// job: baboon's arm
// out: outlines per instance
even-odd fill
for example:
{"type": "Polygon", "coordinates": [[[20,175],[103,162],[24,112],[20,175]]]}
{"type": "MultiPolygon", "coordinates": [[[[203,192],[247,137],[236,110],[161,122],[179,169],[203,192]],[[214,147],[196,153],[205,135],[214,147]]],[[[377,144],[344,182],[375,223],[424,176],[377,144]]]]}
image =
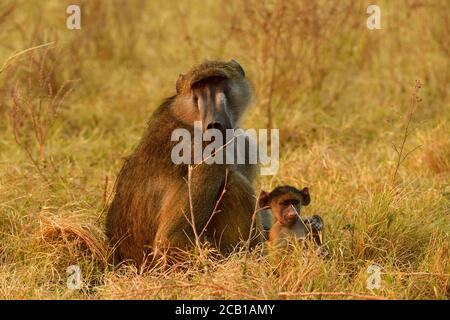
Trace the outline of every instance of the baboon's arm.
{"type": "Polygon", "coordinates": [[[175,205],[171,208],[165,208],[163,214],[165,217],[161,223],[155,239],[158,245],[183,248],[187,245],[195,243],[195,236],[193,227],[195,226],[197,235],[201,233],[205,225],[213,212],[220,193],[224,184],[226,173],[226,165],[212,164],[214,165],[201,164],[192,166],[191,177],[190,181],[183,181],[184,185],[180,189],[180,191],[173,200],[175,205]],[[191,208],[194,218],[194,226],[192,224],[191,208]],[[189,193],[188,183],[190,183],[190,196],[189,193]]]}
{"type": "Polygon", "coordinates": [[[271,210],[259,210],[257,214],[258,218],[261,223],[262,228],[265,239],[266,240],[268,240],[269,236],[270,230],[274,224],[274,221],[273,216],[271,210]]]}
{"type": "Polygon", "coordinates": [[[318,215],[313,215],[313,216],[306,219],[305,220],[310,224],[313,231],[322,231],[324,228],[324,223],[322,218],[318,215]]]}

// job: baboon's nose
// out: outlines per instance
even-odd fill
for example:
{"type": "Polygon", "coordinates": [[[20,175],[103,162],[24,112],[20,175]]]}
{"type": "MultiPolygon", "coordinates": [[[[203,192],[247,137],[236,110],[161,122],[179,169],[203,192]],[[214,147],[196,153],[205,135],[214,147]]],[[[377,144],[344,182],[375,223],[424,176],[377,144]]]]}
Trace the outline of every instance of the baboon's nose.
{"type": "Polygon", "coordinates": [[[287,215],[288,218],[294,218],[298,215],[293,211],[290,211],[287,215]]]}
{"type": "Polygon", "coordinates": [[[224,129],[224,126],[218,122],[213,122],[207,125],[207,130],[212,129],[217,129],[221,131],[225,130],[224,129]]]}

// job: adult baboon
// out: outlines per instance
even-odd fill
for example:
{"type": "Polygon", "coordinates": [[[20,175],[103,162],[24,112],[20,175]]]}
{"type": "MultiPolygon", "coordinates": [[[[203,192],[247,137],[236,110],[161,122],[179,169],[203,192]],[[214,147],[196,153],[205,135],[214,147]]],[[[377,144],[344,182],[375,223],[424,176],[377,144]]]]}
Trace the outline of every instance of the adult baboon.
{"type": "MultiPolygon", "coordinates": [[[[204,131],[211,128],[222,130],[236,128],[252,97],[251,88],[240,65],[235,60],[229,62],[209,61],[194,67],[186,74],[180,76],[176,84],[177,94],[167,99],[151,116],[147,130],[136,149],[126,160],[120,172],[116,183],[115,196],[107,216],[107,234],[115,248],[115,263],[126,260],[140,264],[147,255],[165,250],[170,254],[190,247],[194,242],[193,228],[190,224],[191,204],[197,233],[202,235],[202,240],[207,240],[218,247],[220,251],[226,252],[243,240],[248,240],[256,200],[252,186],[252,182],[255,171],[255,165],[202,164],[194,165],[191,176],[191,202],[189,198],[187,179],[188,175],[188,164],[174,164],[171,158],[171,150],[177,142],[171,141],[172,132],[176,129],[183,128],[194,134],[194,121],[202,121],[204,131]],[[225,193],[221,195],[226,181],[225,193]],[[216,214],[212,214],[216,206],[216,214]]],[[[252,244],[263,240],[258,231],[254,233],[252,244]]],[[[260,226],[256,223],[257,231],[260,226]]]]}

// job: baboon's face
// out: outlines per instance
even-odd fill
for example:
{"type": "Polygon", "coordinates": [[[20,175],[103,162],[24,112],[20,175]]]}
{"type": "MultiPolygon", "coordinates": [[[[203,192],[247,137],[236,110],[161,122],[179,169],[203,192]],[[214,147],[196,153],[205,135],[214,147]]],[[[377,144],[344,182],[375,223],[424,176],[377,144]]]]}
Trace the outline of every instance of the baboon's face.
{"type": "Polygon", "coordinates": [[[299,218],[302,205],[302,200],[300,196],[296,195],[289,194],[289,195],[282,196],[273,200],[271,204],[272,210],[276,218],[280,223],[284,225],[289,226],[295,223],[299,218]]]}
{"type": "Polygon", "coordinates": [[[202,121],[203,131],[210,129],[217,129],[222,131],[234,128],[235,122],[230,106],[230,92],[227,79],[219,77],[214,77],[210,78],[204,79],[192,85],[191,98],[193,111],[196,115],[196,121],[202,121]]]}
{"type": "Polygon", "coordinates": [[[251,90],[249,85],[245,79],[240,80],[232,79],[228,79],[220,77],[212,77],[199,81],[192,86],[190,98],[191,108],[195,117],[195,121],[202,121],[203,131],[210,129],[218,129],[222,131],[228,129],[234,129],[237,125],[251,100],[251,90]]]}
{"type": "Polygon", "coordinates": [[[282,224],[288,226],[292,225],[300,218],[300,214],[302,206],[307,206],[310,202],[310,198],[308,188],[305,188],[301,190],[296,189],[295,191],[287,192],[278,196],[273,198],[271,202],[271,207],[276,219],[282,224]]]}
{"type": "Polygon", "coordinates": [[[259,204],[260,208],[269,207],[275,219],[283,225],[288,226],[292,226],[300,217],[300,213],[302,206],[307,206],[310,202],[310,197],[308,188],[304,188],[301,190],[289,186],[277,187],[270,193],[262,190],[259,199],[259,204]]]}
{"type": "Polygon", "coordinates": [[[179,120],[191,125],[196,121],[201,121],[203,126],[203,131],[210,129],[216,129],[223,130],[236,128],[240,120],[252,98],[252,91],[249,83],[241,66],[236,61],[232,60],[228,62],[214,61],[207,61],[200,65],[194,67],[186,74],[180,74],[176,84],[179,108],[176,108],[176,114],[179,120]]]}

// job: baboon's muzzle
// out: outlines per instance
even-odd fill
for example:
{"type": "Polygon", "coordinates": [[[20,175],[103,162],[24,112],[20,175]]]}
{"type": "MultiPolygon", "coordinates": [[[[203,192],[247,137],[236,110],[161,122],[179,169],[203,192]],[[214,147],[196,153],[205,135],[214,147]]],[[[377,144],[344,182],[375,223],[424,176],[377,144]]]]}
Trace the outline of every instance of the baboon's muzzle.
{"type": "Polygon", "coordinates": [[[227,118],[218,116],[220,117],[213,117],[215,118],[205,122],[204,130],[215,129],[220,130],[224,135],[226,131],[226,129],[232,129],[231,123],[230,122],[227,118]]]}

